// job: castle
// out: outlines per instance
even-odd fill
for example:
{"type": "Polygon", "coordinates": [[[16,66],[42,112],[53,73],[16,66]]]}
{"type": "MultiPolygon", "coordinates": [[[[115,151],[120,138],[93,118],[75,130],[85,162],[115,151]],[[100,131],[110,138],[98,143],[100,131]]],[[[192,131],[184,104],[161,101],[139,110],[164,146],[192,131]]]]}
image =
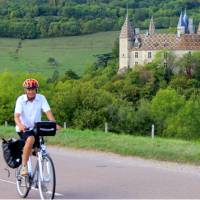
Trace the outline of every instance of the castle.
{"type": "Polygon", "coordinates": [[[140,34],[138,28],[134,29],[131,25],[128,18],[128,13],[127,13],[125,21],[121,29],[119,40],[119,74],[125,71],[129,68],[134,68],[134,66],[151,62],[155,57],[156,53],[163,50],[168,51],[172,51],[178,57],[180,57],[186,53],[191,52],[191,53],[195,51],[200,51],[200,22],[196,32],[194,31],[193,20],[187,16],[186,9],[183,15],[181,11],[177,27],[177,34],[167,33],[156,33],[155,28],[153,17],[151,18],[149,26],[149,30],[144,34],[140,34]]]}

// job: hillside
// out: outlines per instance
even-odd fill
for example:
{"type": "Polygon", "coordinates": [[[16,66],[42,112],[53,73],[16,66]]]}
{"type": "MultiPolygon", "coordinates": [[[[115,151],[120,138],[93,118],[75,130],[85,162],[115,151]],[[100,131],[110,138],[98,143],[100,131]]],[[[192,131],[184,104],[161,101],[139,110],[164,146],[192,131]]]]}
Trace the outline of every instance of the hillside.
{"type": "Polygon", "coordinates": [[[46,76],[51,76],[54,71],[57,70],[62,73],[70,69],[71,69],[80,75],[84,72],[85,68],[90,65],[96,60],[95,55],[111,52],[114,42],[118,36],[118,32],[103,32],[89,35],[79,36],[63,37],[59,38],[45,39],[25,40],[11,39],[0,38],[0,55],[1,59],[0,66],[0,71],[9,70],[13,71],[34,72],[40,72],[46,76]]]}
{"type": "Polygon", "coordinates": [[[127,1],[129,6],[129,13],[130,19],[135,26],[145,30],[148,26],[150,17],[154,16],[156,26],[158,29],[171,28],[170,30],[177,26],[178,18],[180,14],[181,10],[187,9],[189,16],[193,17],[196,28],[200,20],[200,2],[196,0],[150,0],[152,1],[144,0],[138,1],[134,0],[59,0],[0,0],[0,36],[3,37],[26,38],[55,37],[61,36],[78,35],[103,31],[120,30],[122,24],[127,11],[126,12],[127,1]]]}

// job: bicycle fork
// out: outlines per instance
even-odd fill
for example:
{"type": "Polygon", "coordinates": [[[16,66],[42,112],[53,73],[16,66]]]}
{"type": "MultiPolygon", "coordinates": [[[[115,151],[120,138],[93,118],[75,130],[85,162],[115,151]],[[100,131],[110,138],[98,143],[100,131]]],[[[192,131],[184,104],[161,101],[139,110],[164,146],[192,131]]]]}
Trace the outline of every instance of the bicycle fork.
{"type": "Polygon", "coordinates": [[[43,163],[43,157],[47,155],[46,150],[46,146],[42,144],[41,147],[41,149],[38,153],[39,172],[40,180],[43,181],[44,181],[43,166],[44,168],[42,161],[43,163]]]}
{"type": "Polygon", "coordinates": [[[33,176],[32,167],[32,156],[30,155],[27,163],[28,167],[28,173],[31,178],[33,176]]]}

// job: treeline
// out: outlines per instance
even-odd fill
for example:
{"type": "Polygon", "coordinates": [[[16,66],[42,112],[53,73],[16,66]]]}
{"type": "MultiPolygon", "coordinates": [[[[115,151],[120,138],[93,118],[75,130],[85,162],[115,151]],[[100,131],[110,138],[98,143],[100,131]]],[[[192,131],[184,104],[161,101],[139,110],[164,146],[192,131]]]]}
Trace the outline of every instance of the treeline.
{"type": "Polygon", "coordinates": [[[120,30],[126,14],[126,7],[128,2],[129,8],[129,17],[135,27],[138,27],[142,29],[147,29],[149,24],[149,20],[151,16],[154,16],[155,23],[157,29],[168,28],[171,30],[177,26],[178,18],[182,9],[186,8],[190,16],[194,18],[194,24],[197,26],[200,20],[200,3],[195,0],[168,0],[170,1],[154,0],[150,1],[146,0],[139,1],[135,0],[58,0],[0,0],[0,37],[29,38],[50,37],[61,36],[76,35],[92,33],[102,31],[120,30]]]}
{"type": "Polygon", "coordinates": [[[183,57],[178,59],[170,52],[160,52],[152,63],[147,64],[143,66],[137,66],[135,70],[131,70],[124,74],[117,74],[118,67],[118,49],[114,48],[112,54],[99,55],[97,61],[85,71],[84,75],[80,77],[71,70],[67,71],[63,74],[56,72],[48,79],[39,74],[17,74],[9,72],[0,73],[0,123],[3,124],[7,120],[9,124],[13,124],[13,111],[16,98],[23,92],[21,85],[24,79],[28,77],[33,77],[39,80],[40,84],[39,92],[45,94],[48,99],[57,120],[59,124],[67,123],[67,127],[82,129],[96,129],[104,130],[104,125],[107,121],[109,131],[138,135],[150,135],[152,123],[155,125],[156,135],[170,137],[174,137],[188,139],[193,139],[200,138],[200,57],[200,53],[188,53],[183,57]],[[163,56],[165,53],[166,62],[163,64],[163,56]]]}

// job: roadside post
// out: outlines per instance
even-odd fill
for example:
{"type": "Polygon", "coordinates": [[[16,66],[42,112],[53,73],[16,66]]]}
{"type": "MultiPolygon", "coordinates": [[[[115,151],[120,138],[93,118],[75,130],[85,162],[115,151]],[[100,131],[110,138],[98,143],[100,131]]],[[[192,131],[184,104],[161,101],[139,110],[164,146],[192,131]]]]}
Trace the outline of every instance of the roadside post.
{"type": "Polygon", "coordinates": [[[63,126],[65,130],[66,128],[66,122],[64,122],[64,126],[63,126]]]}
{"type": "Polygon", "coordinates": [[[105,122],[105,131],[107,134],[108,130],[108,124],[109,123],[105,122]]]}
{"type": "Polygon", "coordinates": [[[152,125],[151,132],[151,136],[153,140],[154,138],[154,134],[155,136],[154,132],[155,134],[155,127],[153,123],[152,125]]]}

